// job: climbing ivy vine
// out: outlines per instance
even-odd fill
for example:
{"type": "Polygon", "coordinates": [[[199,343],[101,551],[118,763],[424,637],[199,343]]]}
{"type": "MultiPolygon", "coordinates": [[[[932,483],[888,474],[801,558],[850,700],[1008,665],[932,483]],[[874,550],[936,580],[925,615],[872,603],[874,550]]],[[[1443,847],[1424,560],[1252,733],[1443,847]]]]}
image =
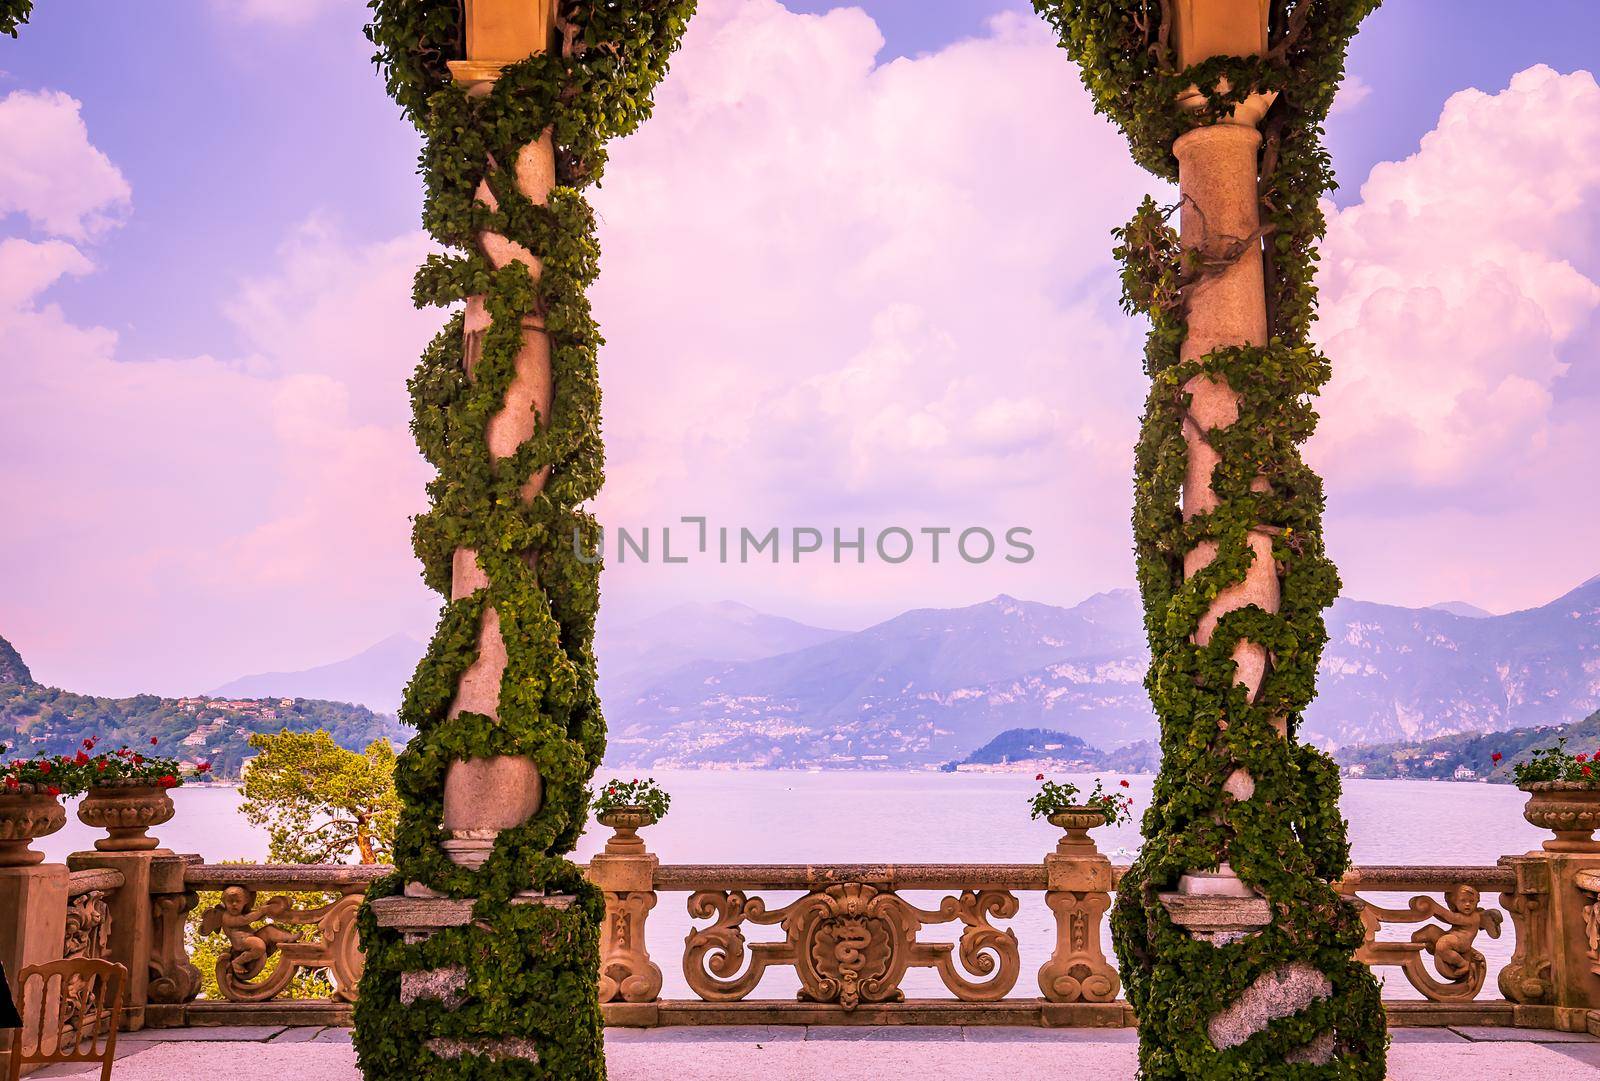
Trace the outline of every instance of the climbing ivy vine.
{"type": "Polygon", "coordinates": [[[0,0],[0,32],[8,35],[14,38],[18,38],[18,27],[28,22],[33,6],[32,0],[0,0]]]}
{"type": "Polygon", "coordinates": [[[605,1077],[596,987],[601,897],[568,859],[586,815],[586,787],[605,747],[592,646],[600,566],[576,558],[574,533],[594,544],[598,525],[583,508],[602,480],[597,354],[602,341],[586,298],[599,258],[593,213],[581,191],[602,177],[606,140],[633,131],[651,112],[651,96],[693,10],[693,0],[562,0],[557,5],[557,47],[505,68],[486,95],[470,95],[451,80],[447,64],[464,53],[458,0],[370,0],[369,36],[389,91],[423,135],[424,225],[452,254],[431,256],[416,274],[416,303],[447,306],[481,295],[491,318],[470,378],[464,364],[463,315],[454,314],[424,353],[410,384],[416,441],[438,473],[412,535],[429,586],[449,597],[454,552],[473,549],[488,586],[445,604],[436,633],[405,694],[400,717],[417,731],[397,763],[396,784],[403,806],[395,840],[395,873],[371,887],[370,898],[392,897],[414,882],[448,898],[473,899],[474,925],[443,930],[422,943],[406,943],[363,910],[361,933],[368,960],[356,1013],[356,1046],[367,1078],[597,1081],[605,1077]],[[544,784],[543,805],[525,824],[502,832],[481,870],[458,867],[441,849],[444,778],[452,760],[522,755],[536,762],[544,784]],[[549,337],[555,401],[532,438],[504,460],[489,454],[485,425],[502,407],[530,316],[549,337]],[[480,620],[493,607],[508,651],[495,717],[450,710],[461,676],[476,659],[480,620]],[[520,151],[550,131],[555,149],[557,185],[543,205],[519,192],[512,169],[520,151]],[[465,971],[461,1001],[400,1000],[402,974],[444,968],[465,971]],[[496,270],[478,244],[482,232],[499,233],[540,259],[537,278],[518,262],[496,270]],[[525,891],[571,895],[569,908],[516,903],[525,891]],[[548,470],[543,487],[530,501],[522,496],[525,483],[548,470]],[[493,210],[475,197],[481,182],[494,194],[493,210]]]}
{"type": "Polygon", "coordinates": [[[1143,365],[1151,383],[1136,455],[1134,525],[1140,586],[1152,659],[1146,683],[1161,724],[1162,768],[1143,825],[1144,847],[1120,886],[1112,923],[1122,975],[1140,1024],[1142,1073],[1146,1079],[1245,1078],[1382,1078],[1387,1038],[1376,980],[1352,955],[1364,936],[1355,909],[1332,888],[1350,862],[1336,766],[1326,755],[1293,739],[1303,711],[1314,697],[1316,665],[1327,636],[1322,613],[1338,594],[1339,578],[1322,545],[1322,482],[1299,455],[1317,420],[1312,401],[1330,370],[1308,337],[1315,306],[1316,245],[1325,228],[1317,200],[1335,186],[1321,128],[1343,74],[1346,45],[1378,0],[1271,0],[1267,53],[1255,58],[1218,57],[1179,71],[1171,40],[1175,0],[1033,0],[1080,68],[1095,105],[1125,132],[1135,161],[1162,178],[1178,179],[1172,143],[1187,131],[1220,121],[1250,93],[1277,93],[1262,123],[1259,191],[1267,292],[1269,344],[1222,349],[1195,360],[1181,361],[1187,290],[1221,261],[1256,256],[1254,240],[1226,251],[1182,249],[1168,209],[1147,198],[1117,235],[1124,307],[1150,320],[1143,365]],[[1176,889],[1180,875],[1226,862],[1271,904],[1272,923],[1260,932],[1223,946],[1197,940],[1175,925],[1158,895],[1176,889]],[[1259,979],[1297,962],[1313,966],[1328,979],[1332,993],[1223,1050],[1208,1037],[1207,1022],[1259,979]],[[1219,505],[1186,521],[1179,510],[1188,449],[1181,430],[1190,402],[1184,387],[1200,374],[1224,381],[1239,397],[1239,420],[1206,436],[1221,458],[1210,481],[1219,505]],[[1195,644],[1201,620],[1221,591],[1244,581],[1253,558],[1250,536],[1268,533],[1283,595],[1278,613],[1251,606],[1223,615],[1206,646],[1195,644]],[[1242,639],[1267,647],[1271,662],[1254,702],[1237,680],[1233,651],[1242,639]],[[1186,580],[1183,557],[1203,541],[1217,545],[1216,558],[1186,580]],[[1229,775],[1241,768],[1254,779],[1254,793],[1240,801],[1224,790],[1229,775]],[[1212,88],[1200,107],[1179,106],[1189,87],[1212,88]],[[1333,1052],[1330,1062],[1313,1063],[1318,1048],[1333,1052]],[[1287,721],[1289,739],[1279,736],[1274,721],[1287,721]]]}

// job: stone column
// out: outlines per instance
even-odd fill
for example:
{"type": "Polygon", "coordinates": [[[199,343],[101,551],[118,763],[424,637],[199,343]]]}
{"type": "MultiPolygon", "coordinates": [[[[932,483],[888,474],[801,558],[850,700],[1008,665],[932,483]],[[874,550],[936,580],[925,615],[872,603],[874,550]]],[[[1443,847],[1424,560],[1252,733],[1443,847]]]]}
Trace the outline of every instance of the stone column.
{"type": "MultiPolygon", "coordinates": [[[[520,825],[540,809],[543,785],[536,765],[526,757],[500,756],[453,762],[445,783],[443,824],[450,836],[442,845],[455,863],[476,869],[486,860],[500,831],[520,825]]],[[[469,5],[467,60],[450,63],[451,74],[473,94],[487,94],[504,65],[548,49],[552,30],[550,4],[529,2],[504,13],[506,6],[469,5]]],[[[524,319],[522,344],[502,408],[488,421],[485,437],[493,459],[510,458],[550,416],[553,388],[549,338],[538,315],[524,319]]],[[[461,677],[450,713],[474,712],[496,719],[508,655],[497,611],[491,607],[484,610],[479,630],[477,659],[461,677]]],[[[515,163],[493,162],[491,168],[513,168],[517,189],[535,204],[545,204],[555,184],[553,139],[547,130],[539,140],[521,148],[515,163]]],[[[520,262],[534,279],[541,273],[541,261],[525,248],[494,232],[483,232],[478,239],[484,254],[496,270],[520,262]]],[[[468,377],[473,377],[491,319],[482,296],[474,296],[466,303],[463,354],[468,377]]],[[[452,601],[465,598],[490,584],[472,548],[456,549],[452,565],[452,601]]],[[[548,469],[538,472],[522,486],[522,498],[532,501],[543,489],[548,469]]],[[[492,210],[499,206],[486,180],[478,185],[477,199],[492,210]]]]}
{"type": "MultiPolygon", "coordinates": [[[[1265,345],[1268,335],[1264,267],[1259,230],[1258,157],[1262,139],[1256,125],[1272,102],[1272,95],[1251,95],[1227,120],[1190,131],[1174,142],[1173,152],[1179,163],[1180,241],[1185,252],[1199,252],[1215,268],[1190,287],[1185,298],[1187,332],[1179,354],[1186,363],[1227,347],[1265,345]]],[[[1182,430],[1188,448],[1182,510],[1185,520],[1215,510],[1219,503],[1210,481],[1221,458],[1208,441],[1209,432],[1231,426],[1239,416],[1239,397],[1224,380],[1201,375],[1184,384],[1192,404],[1182,430]]],[[[1195,644],[1206,646],[1219,620],[1228,613],[1252,605],[1276,614],[1281,596],[1270,534],[1259,530],[1248,539],[1254,558],[1243,582],[1221,590],[1200,622],[1195,644]]],[[[1205,20],[1194,16],[1195,5],[1180,5],[1180,18],[1193,17],[1195,26],[1180,20],[1176,43],[1183,68],[1218,54],[1237,55],[1241,42],[1253,40],[1252,56],[1266,50],[1265,24],[1245,19],[1240,27],[1218,27],[1219,12],[1207,11],[1205,20]]],[[[1181,894],[1250,897],[1254,895],[1224,863],[1219,869],[1196,868],[1179,884],[1181,894]]],[[[1241,639],[1233,653],[1240,681],[1254,700],[1267,671],[1266,647],[1241,639]]],[[[1185,555],[1184,577],[1191,578],[1210,564],[1218,552],[1214,541],[1202,541],[1185,555]]],[[[1255,785],[1247,771],[1237,770],[1227,781],[1227,791],[1237,800],[1249,799],[1255,785]]],[[[1249,15],[1252,3],[1222,5],[1223,9],[1249,15]]],[[[1200,105],[1205,96],[1192,87],[1185,104],[1200,105]]],[[[1263,491],[1268,481],[1262,476],[1256,483],[1263,491]]]]}

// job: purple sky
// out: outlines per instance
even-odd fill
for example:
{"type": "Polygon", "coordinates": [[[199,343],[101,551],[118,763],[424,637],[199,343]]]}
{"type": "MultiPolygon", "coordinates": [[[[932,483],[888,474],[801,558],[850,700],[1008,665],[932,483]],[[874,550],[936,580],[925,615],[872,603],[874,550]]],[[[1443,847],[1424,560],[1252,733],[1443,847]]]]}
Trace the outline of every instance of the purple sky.
{"type": "MultiPolygon", "coordinates": [[[[650,125],[616,148],[608,184],[597,195],[606,267],[594,298],[610,344],[602,359],[610,482],[598,509],[610,525],[655,527],[695,513],[736,528],[1031,527],[1034,561],[887,565],[615,566],[604,581],[608,617],[626,619],[682,600],[732,598],[829,626],[857,626],[911,606],[970,603],[1001,592],[1061,603],[1130,582],[1128,480],[1140,399],[1139,327],[1117,313],[1108,233],[1152,185],[1086,103],[1074,70],[1027,5],[1001,0],[880,0],[845,11],[815,0],[704,0],[650,125]]],[[[414,136],[381,90],[360,31],[365,7],[345,0],[46,0],[19,40],[0,49],[0,481],[0,626],[46,682],[103,693],[198,691],[246,671],[307,666],[345,656],[394,631],[426,634],[437,604],[420,584],[405,538],[425,477],[405,429],[404,379],[441,314],[408,310],[408,275],[421,254],[414,136]]],[[[1600,513],[1592,504],[1600,298],[1600,93],[1593,79],[1600,4],[1550,0],[1515,25],[1495,0],[1410,0],[1380,9],[1353,46],[1350,83],[1328,128],[1341,179],[1324,260],[1322,342],[1336,364],[1312,458],[1328,478],[1330,541],[1351,595],[1411,605],[1460,598],[1499,611],[1541,603],[1600,570],[1600,513]]]]}

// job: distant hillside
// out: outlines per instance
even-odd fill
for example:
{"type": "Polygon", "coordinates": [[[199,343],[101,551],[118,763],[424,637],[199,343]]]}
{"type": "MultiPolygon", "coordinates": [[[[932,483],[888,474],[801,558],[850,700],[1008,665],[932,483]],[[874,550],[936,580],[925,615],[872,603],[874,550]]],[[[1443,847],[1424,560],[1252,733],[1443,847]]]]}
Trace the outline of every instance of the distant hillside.
{"type": "Polygon", "coordinates": [[[16,684],[27,685],[33,682],[31,673],[18,652],[6,638],[0,637],[0,684],[16,684]]]}
{"type": "MultiPolygon", "coordinates": [[[[626,700],[657,679],[686,665],[749,661],[801,649],[841,636],[844,632],[811,626],[730,601],[683,604],[636,623],[618,623],[602,612],[597,634],[601,695],[606,702],[626,700]]],[[[209,692],[223,697],[284,696],[355,702],[380,712],[397,713],[404,690],[427,646],[408,635],[396,634],[351,657],[309,669],[260,673],[236,678],[209,692]]]]}
{"type": "MultiPolygon", "coordinates": [[[[610,733],[609,760],[639,766],[736,765],[740,766],[927,767],[960,760],[1007,730],[1041,728],[1072,735],[1094,747],[1110,749],[1154,738],[1157,726],[1142,682],[1148,663],[1138,596],[1118,589],[1066,609],[1006,597],[958,609],[920,609],[813,646],[751,661],[688,663],[625,695],[604,694],[610,733]]],[[[1302,737],[1326,748],[1577,721],[1600,708],[1600,579],[1593,579],[1547,606],[1496,616],[1452,602],[1440,609],[1414,609],[1340,598],[1327,615],[1329,638],[1318,673],[1318,694],[1300,730],[1302,737]]]]}
{"type": "Polygon", "coordinates": [[[303,697],[357,703],[379,712],[394,714],[398,712],[404,688],[425,651],[425,645],[410,636],[398,633],[345,660],[300,671],[258,673],[241,677],[215,688],[210,694],[226,697],[303,697]]]}
{"type": "Polygon", "coordinates": [[[1511,770],[1515,764],[1526,760],[1534,749],[1553,746],[1558,738],[1566,738],[1571,751],[1600,755],[1600,711],[1582,720],[1565,725],[1531,727],[1491,733],[1472,733],[1445,736],[1426,741],[1348,748],[1335,755],[1346,775],[1378,779],[1396,778],[1442,780],[1455,779],[1459,769],[1471,770],[1476,778],[1498,783],[1512,783],[1511,770]],[[1497,765],[1491,757],[1497,752],[1503,757],[1497,765]]]}
{"type": "Polygon", "coordinates": [[[949,769],[968,767],[1007,767],[1045,771],[1078,772],[1109,770],[1124,773],[1154,772],[1159,764],[1159,749],[1151,741],[1141,741],[1108,753],[1090,745],[1078,737],[1054,730],[1034,729],[1012,729],[1002,733],[958,763],[950,763],[949,769]]]}
{"type": "MultiPolygon", "coordinates": [[[[171,699],[148,694],[119,699],[82,695],[34,683],[0,680],[0,742],[12,748],[11,754],[72,754],[87,737],[99,738],[103,749],[128,745],[188,761],[211,761],[215,775],[223,779],[237,778],[242,762],[256,753],[245,744],[251,733],[327,729],[342,746],[357,750],[382,737],[401,743],[406,736],[396,720],[348,703],[293,698],[241,699],[202,697],[171,699]]],[[[8,674],[28,669],[7,645],[16,666],[3,670],[8,674]]]]}
{"type": "Polygon", "coordinates": [[[621,701],[678,668],[699,663],[751,661],[800,650],[841,637],[845,632],[812,626],[784,617],[770,615],[734,601],[683,604],[644,620],[619,626],[602,615],[596,639],[601,695],[605,701],[621,701]]]}

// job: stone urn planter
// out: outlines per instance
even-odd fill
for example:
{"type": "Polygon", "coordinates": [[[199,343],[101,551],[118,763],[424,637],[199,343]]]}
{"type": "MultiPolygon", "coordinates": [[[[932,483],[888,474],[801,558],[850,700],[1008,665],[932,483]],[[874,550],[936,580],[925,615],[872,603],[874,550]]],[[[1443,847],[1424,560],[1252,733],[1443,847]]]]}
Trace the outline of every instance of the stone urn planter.
{"type": "Polygon", "coordinates": [[[1600,787],[1576,781],[1538,781],[1519,786],[1530,795],[1524,810],[1524,817],[1535,826],[1552,831],[1556,835],[1554,839],[1544,841],[1542,846],[1546,851],[1589,853],[1600,853],[1600,841],[1594,840],[1593,833],[1600,825],[1600,787]]]}
{"type": "Polygon", "coordinates": [[[1107,824],[1107,816],[1101,808],[1089,806],[1074,806],[1049,814],[1045,820],[1065,831],[1065,835],[1057,844],[1057,852],[1064,855],[1080,855],[1091,854],[1097,851],[1095,842],[1089,835],[1089,831],[1107,824]]]}
{"type": "Polygon", "coordinates": [[[596,817],[600,824],[614,830],[614,835],[606,842],[605,851],[612,854],[639,855],[645,852],[644,840],[637,835],[637,830],[655,823],[658,819],[643,807],[633,806],[621,806],[597,813],[596,817]]]}
{"type": "Polygon", "coordinates": [[[0,789],[0,867],[19,867],[35,865],[44,861],[44,854],[31,848],[31,841],[59,831],[66,824],[66,812],[59,799],[40,786],[25,783],[14,789],[0,789]]]}
{"type": "Polygon", "coordinates": [[[107,831],[108,836],[95,841],[96,850],[111,852],[149,851],[159,847],[160,840],[148,835],[146,830],[165,823],[174,816],[175,807],[167,790],[148,781],[128,779],[91,786],[77,809],[77,817],[86,825],[107,831]]]}

